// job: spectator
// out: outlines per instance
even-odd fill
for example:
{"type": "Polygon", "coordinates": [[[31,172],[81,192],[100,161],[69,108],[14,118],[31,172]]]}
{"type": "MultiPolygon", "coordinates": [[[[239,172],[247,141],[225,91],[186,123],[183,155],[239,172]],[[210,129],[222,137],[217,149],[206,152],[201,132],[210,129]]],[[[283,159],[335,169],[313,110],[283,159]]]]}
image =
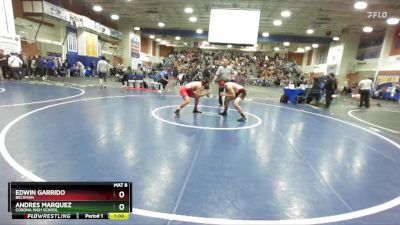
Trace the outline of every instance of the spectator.
{"type": "Polygon", "coordinates": [[[48,73],[49,76],[55,76],[56,74],[55,69],[56,71],[56,65],[54,59],[50,59],[52,58],[48,59],[47,63],[48,73]]]}
{"type": "Polygon", "coordinates": [[[203,78],[207,78],[207,79],[211,80],[211,65],[207,65],[203,72],[203,78]]]}
{"type": "Polygon", "coordinates": [[[98,75],[100,79],[100,87],[102,87],[106,88],[107,76],[108,71],[109,73],[110,67],[110,66],[108,62],[106,61],[104,55],[103,57],[102,55],[101,60],[98,61],[97,65],[97,69],[98,75]],[[103,82],[104,79],[104,84],[103,82]]]}
{"type": "MultiPolygon", "coordinates": [[[[159,72],[156,76],[155,81],[162,84],[163,90],[164,91],[166,91],[166,87],[168,83],[169,83],[168,78],[167,70],[166,70],[159,72]]],[[[161,87],[160,88],[161,90],[161,87]]]]}
{"type": "Polygon", "coordinates": [[[330,73],[329,77],[324,86],[325,92],[325,96],[326,102],[325,107],[328,108],[329,108],[330,105],[332,100],[332,96],[336,90],[337,88],[335,76],[333,73],[330,73]]]}
{"type": "Polygon", "coordinates": [[[72,76],[75,77],[81,76],[79,75],[80,73],[78,67],[76,63],[74,63],[71,67],[72,76]]]}
{"type": "Polygon", "coordinates": [[[10,67],[12,76],[15,80],[21,80],[21,68],[23,64],[22,60],[18,57],[16,53],[12,53],[10,57],[8,59],[8,66],[10,67]]]}
{"type": "Polygon", "coordinates": [[[5,55],[3,50],[0,50],[0,64],[2,75],[2,77],[0,77],[0,81],[2,79],[8,78],[9,77],[8,72],[8,55],[5,55]]]}
{"type": "Polygon", "coordinates": [[[317,101],[319,101],[321,97],[321,82],[319,78],[318,77],[314,77],[313,80],[312,88],[309,90],[308,91],[306,98],[306,103],[309,104],[310,104],[313,99],[317,101]]]}
{"type": "Polygon", "coordinates": [[[370,104],[369,105],[370,93],[372,89],[373,85],[373,83],[372,78],[367,78],[369,79],[364,79],[359,82],[358,85],[358,86],[360,90],[360,95],[361,95],[360,99],[360,103],[359,107],[363,107],[364,103],[366,108],[369,108],[370,104]]]}
{"type": "Polygon", "coordinates": [[[38,66],[37,61],[37,56],[35,56],[31,59],[30,64],[30,76],[32,77],[36,77],[36,74],[37,64],[38,66]]]}
{"type": "Polygon", "coordinates": [[[47,63],[46,58],[42,56],[43,57],[40,57],[38,69],[38,71],[41,77],[46,76],[47,76],[47,65],[46,67],[47,63]]]}
{"type": "Polygon", "coordinates": [[[21,69],[21,77],[29,78],[29,68],[30,70],[29,66],[28,57],[24,54],[23,53],[19,55],[19,56],[23,63],[21,69]]]}
{"type": "Polygon", "coordinates": [[[129,81],[128,83],[129,78],[127,77],[132,76],[133,76],[134,73],[131,67],[132,66],[128,66],[126,71],[124,72],[122,80],[122,87],[126,87],[125,82],[126,82],[128,88],[129,86],[129,81]]]}
{"type": "Polygon", "coordinates": [[[79,61],[77,61],[76,66],[77,64],[77,68],[79,72],[79,76],[82,77],[86,76],[85,75],[86,70],[85,72],[85,66],[79,61]]]}
{"type": "Polygon", "coordinates": [[[95,61],[92,61],[91,66],[90,64],[91,72],[91,76],[93,76],[93,77],[97,74],[96,69],[97,71],[97,66],[95,61]]]}
{"type": "Polygon", "coordinates": [[[349,94],[351,92],[351,88],[349,86],[349,79],[346,79],[344,82],[343,89],[341,93],[342,95],[349,94]]]}
{"type": "Polygon", "coordinates": [[[63,62],[62,67],[63,67],[65,71],[65,75],[66,77],[70,77],[71,69],[71,67],[67,60],[63,60],[65,61],[63,62]]]}

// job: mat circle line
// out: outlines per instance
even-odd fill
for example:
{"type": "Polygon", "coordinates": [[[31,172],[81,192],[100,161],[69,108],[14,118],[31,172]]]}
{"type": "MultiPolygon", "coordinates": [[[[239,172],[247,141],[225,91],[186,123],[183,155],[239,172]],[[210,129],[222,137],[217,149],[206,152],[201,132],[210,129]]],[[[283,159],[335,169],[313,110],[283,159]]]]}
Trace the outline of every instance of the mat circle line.
{"type": "MultiPolygon", "coordinates": [[[[262,120],[257,116],[251,113],[246,112],[244,113],[245,115],[253,117],[257,119],[257,123],[252,125],[240,127],[206,127],[191,125],[184,124],[170,121],[167,120],[162,118],[155,113],[163,109],[170,108],[176,109],[179,105],[173,105],[171,106],[165,106],[157,108],[152,111],[152,116],[158,120],[168,124],[189,128],[199,129],[210,130],[241,130],[254,128],[262,124],[262,120]]],[[[210,108],[219,108],[221,107],[211,106],[199,105],[199,107],[210,108]]],[[[237,110],[231,109],[227,109],[230,111],[235,111],[237,110]]],[[[195,105],[188,105],[189,107],[195,105]]],[[[173,110],[171,110],[172,114],[173,110]]]]}
{"type": "MultiPolygon", "coordinates": [[[[61,86],[59,87],[64,87],[78,90],[81,92],[78,94],[66,97],[54,99],[45,100],[43,101],[39,101],[24,103],[10,104],[4,105],[0,105],[0,108],[7,107],[13,107],[18,106],[31,105],[35,104],[46,103],[51,102],[64,100],[73,98],[81,96],[85,94],[85,90],[81,89],[81,88],[65,86],[61,86]]],[[[55,86],[54,84],[53,86],[55,86]]]]}
{"type": "MultiPolygon", "coordinates": [[[[377,125],[362,119],[354,115],[353,116],[353,112],[363,112],[363,110],[350,110],[349,112],[348,110],[348,115],[354,119],[358,120],[359,121],[374,127],[388,131],[392,133],[400,134],[400,132],[395,130],[394,130],[384,127],[377,125]]],[[[388,112],[398,113],[399,112],[391,111],[385,111],[388,112]]],[[[386,112],[384,111],[370,111],[373,112],[386,112]]]]}

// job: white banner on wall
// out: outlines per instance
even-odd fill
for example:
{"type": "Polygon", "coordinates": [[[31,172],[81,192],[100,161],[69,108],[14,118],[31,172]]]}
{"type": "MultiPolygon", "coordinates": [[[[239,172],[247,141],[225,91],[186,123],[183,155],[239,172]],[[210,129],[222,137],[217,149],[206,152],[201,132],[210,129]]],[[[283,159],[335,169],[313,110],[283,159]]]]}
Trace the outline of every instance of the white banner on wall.
{"type": "Polygon", "coordinates": [[[83,27],[97,32],[97,33],[104,34],[110,36],[111,32],[110,28],[107,27],[99,23],[92,20],[87,17],[83,16],[82,19],[83,17],[82,23],[83,21],[83,27]]]}
{"type": "Polygon", "coordinates": [[[91,30],[95,30],[95,21],[92,20],[87,17],[83,16],[83,27],[91,30]]]}
{"type": "Polygon", "coordinates": [[[67,36],[67,51],[70,52],[78,52],[77,35],[75,32],[72,32],[68,31],[67,36]]]}
{"type": "Polygon", "coordinates": [[[70,12],[70,25],[73,27],[78,28],[83,27],[83,17],[80,15],[70,12]]]}
{"type": "Polygon", "coordinates": [[[99,23],[95,22],[95,31],[96,31],[101,34],[104,34],[110,36],[110,28],[107,27],[99,23]]]}
{"type": "Polygon", "coordinates": [[[343,54],[343,45],[338,45],[340,46],[332,47],[330,48],[328,54],[327,60],[327,64],[340,64],[341,59],[343,54]]]}
{"type": "Polygon", "coordinates": [[[122,32],[119,31],[114,29],[110,28],[110,36],[118,39],[122,39],[122,32]]]}
{"type": "Polygon", "coordinates": [[[11,34],[0,34],[0,50],[1,50],[5,53],[3,54],[8,54],[12,52],[15,52],[20,53],[21,51],[21,43],[19,35],[11,34]]]}
{"type": "Polygon", "coordinates": [[[63,20],[69,22],[70,20],[70,18],[69,11],[63,8],[52,4],[44,1],[43,4],[43,13],[49,15],[63,20]]]}
{"type": "Polygon", "coordinates": [[[138,59],[140,58],[141,38],[140,36],[134,33],[131,33],[130,37],[131,37],[130,45],[131,53],[131,57],[134,58],[138,59]]]}

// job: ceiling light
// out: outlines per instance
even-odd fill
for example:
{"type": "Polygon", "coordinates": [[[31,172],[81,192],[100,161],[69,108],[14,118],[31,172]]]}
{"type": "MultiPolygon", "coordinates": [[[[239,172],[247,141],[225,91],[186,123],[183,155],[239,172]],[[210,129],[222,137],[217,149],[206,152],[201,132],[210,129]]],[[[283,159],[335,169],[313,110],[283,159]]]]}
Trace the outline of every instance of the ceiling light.
{"type": "Polygon", "coordinates": [[[181,40],[181,37],[177,36],[176,35],[175,40],[179,40],[177,41],[181,40]]]}
{"type": "Polygon", "coordinates": [[[103,10],[101,6],[97,5],[94,5],[93,8],[93,10],[97,12],[101,12],[103,10]]]}
{"type": "Polygon", "coordinates": [[[188,7],[184,9],[185,13],[191,14],[192,12],[193,14],[193,9],[189,7],[188,7]]]}
{"type": "Polygon", "coordinates": [[[274,20],[273,23],[274,26],[280,26],[282,23],[282,21],[280,20],[274,20]]]}
{"type": "Polygon", "coordinates": [[[369,33],[373,31],[373,28],[368,26],[367,26],[363,28],[363,31],[367,33],[369,33]]]}
{"type": "Polygon", "coordinates": [[[189,21],[192,22],[196,22],[197,21],[197,17],[192,16],[192,17],[189,18],[189,21]]]}
{"type": "Polygon", "coordinates": [[[118,20],[119,19],[119,15],[115,14],[112,14],[111,17],[112,20],[118,20]]]}
{"type": "Polygon", "coordinates": [[[391,25],[395,25],[399,23],[399,19],[397,18],[391,18],[387,19],[387,24],[391,25]]]}
{"type": "Polygon", "coordinates": [[[274,50],[275,52],[276,50],[276,52],[280,50],[279,47],[275,47],[274,50]]]}
{"type": "Polygon", "coordinates": [[[269,35],[269,33],[267,32],[263,32],[262,35],[264,37],[268,37],[269,35]]]}
{"type": "Polygon", "coordinates": [[[317,44],[312,44],[313,49],[314,48],[318,48],[320,46],[317,44]]]}
{"type": "Polygon", "coordinates": [[[309,51],[311,48],[312,47],[306,46],[304,49],[307,51],[309,51]]]}
{"type": "Polygon", "coordinates": [[[232,45],[228,44],[227,47],[228,48],[232,48],[232,45]]]}
{"type": "Polygon", "coordinates": [[[308,34],[313,34],[314,32],[314,30],[313,29],[309,29],[305,32],[308,34]]]}
{"type": "Polygon", "coordinates": [[[160,44],[164,45],[168,43],[164,40],[161,40],[160,44]]]}
{"type": "Polygon", "coordinates": [[[291,44],[288,42],[284,42],[283,45],[285,46],[289,46],[291,44]]]}
{"type": "Polygon", "coordinates": [[[135,32],[136,31],[139,31],[140,29],[140,27],[134,27],[135,32]]]}
{"type": "Polygon", "coordinates": [[[334,41],[339,41],[340,39],[340,38],[336,36],[334,37],[333,38],[334,41]]]}
{"type": "Polygon", "coordinates": [[[188,45],[185,41],[184,44],[185,46],[188,45]]]}
{"type": "Polygon", "coordinates": [[[291,12],[287,10],[283,11],[281,13],[282,18],[283,17],[290,17],[291,16],[291,12]]]}
{"type": "Polygon", "coordinates": [[[166,25],[162,22],[159,22],[158,25],[160,27],[164,27],[166,25]]]}
{"type": "Polygon", "coordinates": [[[304,53],[305,51],[305,49],[303,48],[299,48],[301,47],[297,48],[297,51],[296,52],[300,53],[304,53]]]}
{"type": "Polygon", "coordinates": [[[364,1],[358,1],[354,4],[354,8],[360,10],[364,9],[369,5],[364,1]]]}
{"type": "Polygon", "coordinates": [[[150,39],[154,39],[155,37],[155,35],[150,35],[149,37],[150,39]]]}
{"type": "Polygon", "coordinates": [[[160,42],[161,40],[162,39],[158,38],[157,37],[156,42],[160,42]]]}
{"type": "Polygon", "coordinates": [[[202,34],[203,32],[203,30],[201,29],[197,29],[196,32],[198,34],[202,34]]]}

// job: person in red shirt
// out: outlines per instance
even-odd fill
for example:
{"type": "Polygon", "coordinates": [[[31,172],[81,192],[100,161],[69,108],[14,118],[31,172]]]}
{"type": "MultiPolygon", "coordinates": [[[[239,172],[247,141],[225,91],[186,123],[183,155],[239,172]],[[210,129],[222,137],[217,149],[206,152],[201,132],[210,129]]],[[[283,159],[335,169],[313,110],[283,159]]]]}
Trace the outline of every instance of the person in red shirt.
{"type": "Polygon", "coordinates": [[[200,113],[202,112],[197,109],[200,97],[207,96],[205,95],[209,96],[209,86],[210,80],[206,78],[201,81],[197,81],[191,82],[182,87],[181,87],[179,92],[182,97],[184,101],[183,102],[175,111],[176,116],[179,117],[180,115],[180,110],[184,108],[185,106],[189,104],[190,100],[190,98],[194,98],[195,99],[195,103],[193,111],[193,113],[200,113]]]}

